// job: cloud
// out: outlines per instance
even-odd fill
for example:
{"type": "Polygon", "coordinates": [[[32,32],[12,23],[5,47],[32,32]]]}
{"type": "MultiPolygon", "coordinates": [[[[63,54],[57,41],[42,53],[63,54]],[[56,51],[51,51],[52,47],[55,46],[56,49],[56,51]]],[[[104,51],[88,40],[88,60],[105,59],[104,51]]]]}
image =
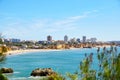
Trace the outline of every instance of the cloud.
{"type": "Polygon", "coordinates": [[[74,21],[87,17],[84,15],[80,16],[75,16],[68,18],[71,20],[76,20],[74,21]]]}
{"type": "Polygon", "coordinates": [[[56,21],[54,24],[54,25],[59,26],[67,25],[75,23],[81,20],[82,19],[86,18],[90,15],[98,12],[98,10],[93,10],[91,11],[87,11],[85,12],[81,15],[75,16],[71,16],[59,21],[56,21]]]}
{"type": "Polygon", "coordinates": [[[58,26],[70,24],[78,21],[81,19],[86,17],[86,15],[83,15],[79,16],[75,16],[69,17],[65,19],[55,22],[54,25],[58,26]]]}
{"type": "MultiPolygon", "coordinates": [[[[77,29],[77,26],[76,26],[79,22],[81,20],[88,17],[90,14],[95,12],[98,10],[94,10],[90,12],[84,12],[83,15],[71,16],[60,20],[50,19],[38,19],[26,21],[21,19],[22,20],[16,20],[15,22],[15,20],[8,22],[6,22],[7,26],[5,26],[6,28],[2,31],[4,32],[3,35],[4,33],[7,37],[16,38],[30,39],[34,38],[34,40],[37,36],[41,36],[40,37],[44,35],[55,34],[61,34],[61,32],[65,32],[63,33],[67,32],[72,31],[77,29]]],[[[10,19],[12,20],[13,19],[9,18],[10,19]]],[[[38,39],[40,39],[39,37],[38,39]]]]}

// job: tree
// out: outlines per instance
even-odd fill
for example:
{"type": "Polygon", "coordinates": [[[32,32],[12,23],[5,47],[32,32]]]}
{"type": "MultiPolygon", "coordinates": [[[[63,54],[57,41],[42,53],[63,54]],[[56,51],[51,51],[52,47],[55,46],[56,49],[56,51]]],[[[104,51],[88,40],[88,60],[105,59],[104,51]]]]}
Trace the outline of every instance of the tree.
{"type": "Polygon", "coordinates": [[[0,35],[0,44],[3,44],[3,36],[1,32],[0,35]]]}
{"type": "MultiPolygon", "coordinates": [[[[7,47],[2,45],[1,47],[0,45],[0,62],[4,61],[5,57],[6,56],[2,53],[4,53],[8,51],[8,48],[7,47]]],[[[4,76],[0,70],[0,80],[8,80],[7,77],[4,76]]],[[[0,44],[3,44],[2,37],[1,33],[0,36],[0,44]]]]}

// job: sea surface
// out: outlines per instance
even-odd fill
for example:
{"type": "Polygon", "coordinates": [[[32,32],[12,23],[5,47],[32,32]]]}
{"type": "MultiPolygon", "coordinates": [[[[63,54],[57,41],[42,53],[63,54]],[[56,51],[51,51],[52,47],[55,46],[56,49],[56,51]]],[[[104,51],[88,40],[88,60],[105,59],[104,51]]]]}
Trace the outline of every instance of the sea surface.
{"type": "MultiPolygon", "coordinates": [[[[68,50],[52,51],[36,52],[31,52],[17,55],[13,55],[7,56],[6,60],[4,62],[0,63],[0,67],[4,67],[11,68],[15,71],[14,72],[13,74],[6,74],[9,79],[10,80],[33,80],[35,79],[31,79],[30,75],[32,71],[33,70],[37,68],[51,68],[55,71],[63,75],[65,75],[67,71],[68,72],[73,73],[77,71],[80,71],[79,67],[80,63],[80,61],[82,61],[85,57],[85,52],[88,56],[91,53],[93,53],[94,59],[93,58],[94,62],[92,68],[97,69],[97,66],[95,65],[98,65],[97,56],[97,48],[95,48],[89,49],[86,48],[82,49],[76,49],[68,50]]],[[[120,49],[118,46],[118,50],[120,53],[120,49]]]]}

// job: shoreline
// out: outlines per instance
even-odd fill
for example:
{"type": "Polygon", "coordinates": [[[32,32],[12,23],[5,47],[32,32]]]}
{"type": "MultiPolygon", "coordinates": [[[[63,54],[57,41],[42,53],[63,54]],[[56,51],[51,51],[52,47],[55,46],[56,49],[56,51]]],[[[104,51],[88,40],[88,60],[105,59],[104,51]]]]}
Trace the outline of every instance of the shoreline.
{"type": "Polygon", "coordinates": [[[55,51],[60,51],[65,49],[57,49],[59,50],[55,49],[24,49],[26,50],[21,49],[19,50],[12,50],[5,53],[4,54],[8,56],[9,55],[15,55],[27,53],[36,52],[42,52],[55,51]]]}
{"type": "MultiPolygon", "coordinates": [[[[72,48],[68,49],[27,49],[13,50],[9,51],[5,53],[4,54],[8,56],[9,55],[15,55],[27,53],[36,52],[45,52],[52,51],[56,51],[69,50],[81,49],[85,49],[83,48],[72,48]]],[[[97,47],[93,47],[91,48],[96,48],[101,47],[99,48],[107,47],[111,47],[109,46],[95,46],[97,47]]]]}

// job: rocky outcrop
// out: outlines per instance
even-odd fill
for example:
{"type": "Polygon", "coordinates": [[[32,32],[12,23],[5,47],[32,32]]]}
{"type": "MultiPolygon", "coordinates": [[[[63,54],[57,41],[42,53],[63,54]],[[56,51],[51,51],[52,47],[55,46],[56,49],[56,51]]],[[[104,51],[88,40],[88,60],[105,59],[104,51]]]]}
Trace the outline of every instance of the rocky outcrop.
{"type": "Polygon", "coordinates": [[[1,68],[0,71],[3,73],[13,73],[13,69],[11,68],[1,68]]]}
{"type": "Polygon", "coordinates": [[[34,70],[33,70],[31,74],[31,76],[49,76],[57,74],[55,73],[57,72],[55,72],[50,68],[44,68],[40,69],[42,68],[38,68],[34,70]]]}

